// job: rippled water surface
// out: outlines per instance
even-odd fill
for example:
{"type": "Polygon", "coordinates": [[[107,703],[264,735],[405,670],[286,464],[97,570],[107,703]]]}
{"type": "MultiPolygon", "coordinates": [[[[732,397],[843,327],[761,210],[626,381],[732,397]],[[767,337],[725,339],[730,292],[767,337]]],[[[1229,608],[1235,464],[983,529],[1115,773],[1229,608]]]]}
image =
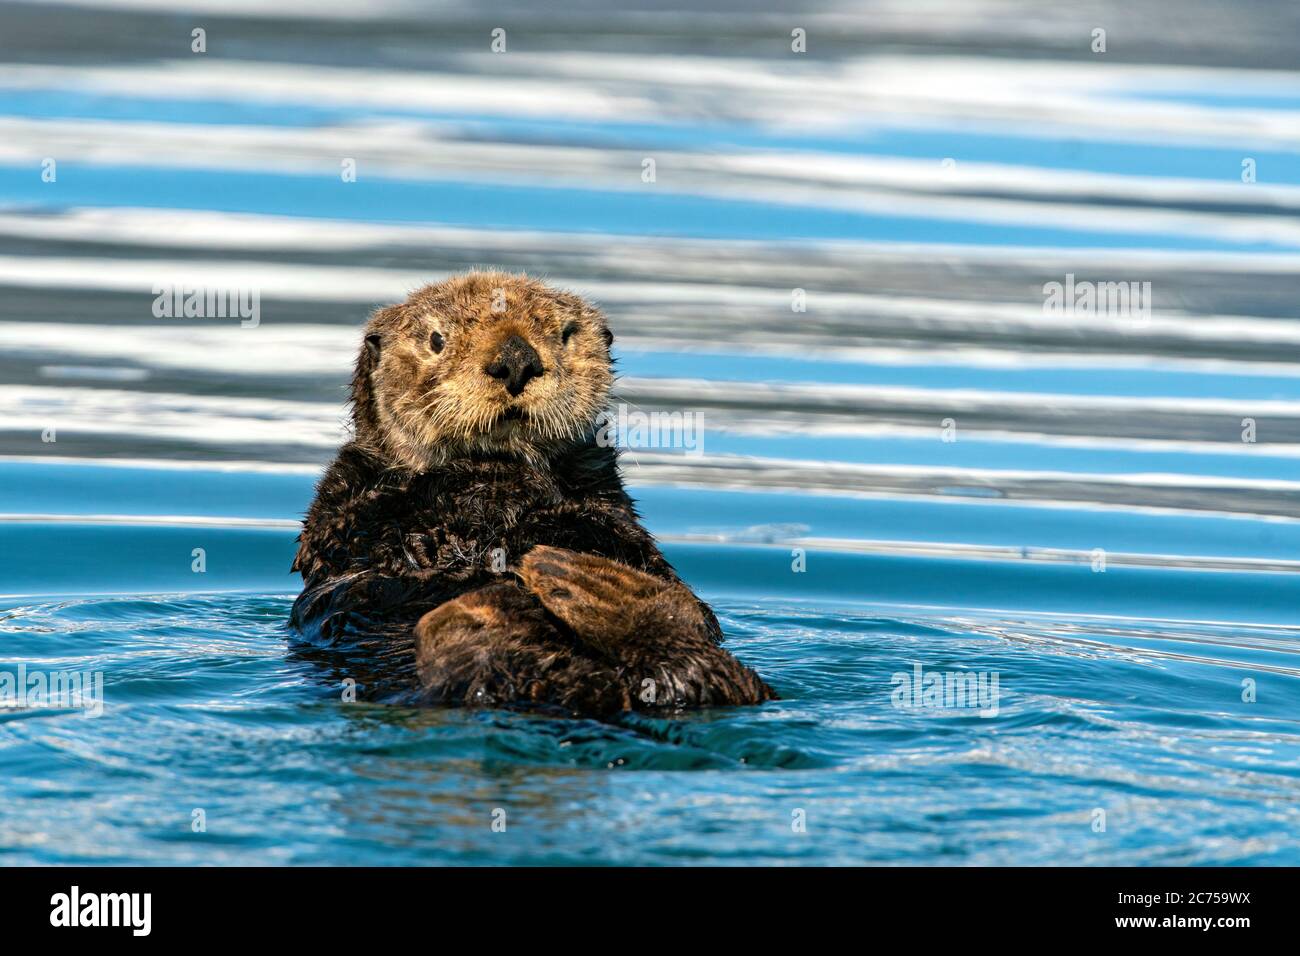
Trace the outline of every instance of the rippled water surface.
{"type": "Polygon", "coordinates": [[[1294,863],[1297,740],[1293,709],[1279,697],[1294,680],[1294,633],[1288,629],[866,609],[836,610],[783,601],[722,600],[717,605],[736,652],[771,677],[787,700],[749,711],[602,723],[521,715],[345,705],[305,665],[286,659],[282,642],[287,595],[42,600],[11,607],[2,632],[34,665],[95,667],[110,673],[105,717],[30,712],[5,720],[3,749],[10,806],[0,831],[10,862],[356,863],[464,862],[569,863],[619,862],[1294,863]],[[888,675],[914,660],[932,668],[999,671],[1004,695],[996,717],[938,715],[892,707],[888,675]],[[1268,702],[1244,705],[1236,695],[1240,673],[1260,674],[1268,702]],[[188,826],[195,806],[205,810],[208,832],[194,835],[188,826]],[[1092,832],[1095,807],[1107,811],[1107,833],[1092,832]],[[506,832],[489,827],[496,810],[505,810],[506,832]],[[791,822],[803,810],[808,832],[793,833],[791,822]]]}
{"type": "Polygon", "coordinates": [[[102,714],[0,698],[0,863],[463,863],[1300,864],[1300,481],[1300,76],[1293,67],[1300,22],[1292,5],[1187,3],[1175,29],[1157,3],[1097,3],[1080,12],[1015,3],[802,4],[809,53],[790,55],[786,13],[713,4],[672,12],[632,4],[558,17],[507,5],[508,53],[487,50],[497,18],[462,4],[297,10],[289,21],[205,7],[210,52],[189,55],[189,15],[108,1],[74,9],[0,1],[0,675],[102,674],[102,714]],[[363,316],[419,284],[485,263],[540,275],[597,300],[617,333],[618,399],[628,409],[702,415],[703,447],[628,449],[628,486],[672,562],[719,613],[731,648],[782,694],[766,706],[603,723],[515,713],[412,710],[348,702],[335,678],[287,643],[295,532],[320,468],[344,436],[344,388],[363,316]],[[1150,282],[1149,310],[1116,315],[1044,309],[1047,283],[1150,282]],[[169,286],[257,290],[258,319],[158,315],[155,290],[169,286]],[[919,673],[984,689],[973,702],[908,694],[919,673]],[[1110,53],[1089,51],[1095,23],[1110,24],[1110,53]]]}

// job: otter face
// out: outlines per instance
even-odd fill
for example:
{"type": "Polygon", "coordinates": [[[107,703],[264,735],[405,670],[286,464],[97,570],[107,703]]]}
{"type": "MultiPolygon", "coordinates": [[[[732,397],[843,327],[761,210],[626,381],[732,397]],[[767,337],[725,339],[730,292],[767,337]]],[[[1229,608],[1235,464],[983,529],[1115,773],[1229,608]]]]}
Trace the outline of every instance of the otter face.
{"type": "Polygon", "coordinates": [[[613,378],[610,354],[611,336],[602,313],[578,296],[552,289],[535,280],[501,273],[469,273],[417,291],[402,304],[379,310],[368,323],[353,382],[353,401],[358,439],[376,442],[400,464],[418,471],[466,452],[507,453],[535,459],[588,433],[606,402],[613,378]]]}

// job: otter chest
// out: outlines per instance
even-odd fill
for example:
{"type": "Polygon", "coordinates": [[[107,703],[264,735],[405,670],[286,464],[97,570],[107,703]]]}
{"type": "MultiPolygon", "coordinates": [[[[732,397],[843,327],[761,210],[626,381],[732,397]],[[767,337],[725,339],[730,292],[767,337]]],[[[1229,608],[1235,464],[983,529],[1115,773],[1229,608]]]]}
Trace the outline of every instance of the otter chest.
{"type": "Polygon", "coordinates": [[[571,511],[572,505],[551,495],[529,494],[500,494],[494,488],[482,486],[448,494],[444,488],[404,495],[401,508],[395,508],[388,537],[405,570],[443,574],[458,578],[482,572],[501,573],[511,569],[529,548],[550,536],[546,530],[564,522],[561,514],[571,511]]]}

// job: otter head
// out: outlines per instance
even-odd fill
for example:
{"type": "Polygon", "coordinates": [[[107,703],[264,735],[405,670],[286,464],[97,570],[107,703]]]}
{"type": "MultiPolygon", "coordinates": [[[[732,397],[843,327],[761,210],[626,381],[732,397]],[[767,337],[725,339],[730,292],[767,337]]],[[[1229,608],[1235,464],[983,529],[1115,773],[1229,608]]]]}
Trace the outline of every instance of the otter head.
{"type": "Polygon", "coordinates": [[[538,461],[589,433],[606,402],[613,377],[610,353],[611,336],[602,313],[584,300],[525,277],[498,273],[470,273],[418,290],[403,303],[378,310],[366,326],[351,388],[357,439],[397,464],[419,472],[456,456],[478,453],[516,455],[538,461]]]}

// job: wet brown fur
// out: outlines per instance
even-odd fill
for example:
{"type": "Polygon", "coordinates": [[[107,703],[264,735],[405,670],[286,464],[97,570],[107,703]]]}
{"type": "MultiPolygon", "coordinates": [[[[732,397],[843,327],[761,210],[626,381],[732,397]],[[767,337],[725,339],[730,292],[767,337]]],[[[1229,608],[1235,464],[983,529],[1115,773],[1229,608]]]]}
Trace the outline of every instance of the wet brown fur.
{"type": "Polygon", "coordinates": [[[292,624],[303,638],[330,651],[338,674],[354,673],[372,697],[444,704],[549,707],[589,715],[719,704],[751,704],[776,697],[762,680],[719,646],[721,631],[711,610],[682,583],[641,524],[619,476],[616,450],[596,442],[595,416],[606,406],[612,379],[608,329],[602,313],[582,299],[521,276],[473,272],[417,291],[406,302],[377,311],[366,327],[352,383],[354,435],[322,477],[302,531],[293,568],[303,574],[305,588],[293,607],[292,624]],[[514,396],[486,371],[514,335],[530,344],[544,370],[514,396]]]}

